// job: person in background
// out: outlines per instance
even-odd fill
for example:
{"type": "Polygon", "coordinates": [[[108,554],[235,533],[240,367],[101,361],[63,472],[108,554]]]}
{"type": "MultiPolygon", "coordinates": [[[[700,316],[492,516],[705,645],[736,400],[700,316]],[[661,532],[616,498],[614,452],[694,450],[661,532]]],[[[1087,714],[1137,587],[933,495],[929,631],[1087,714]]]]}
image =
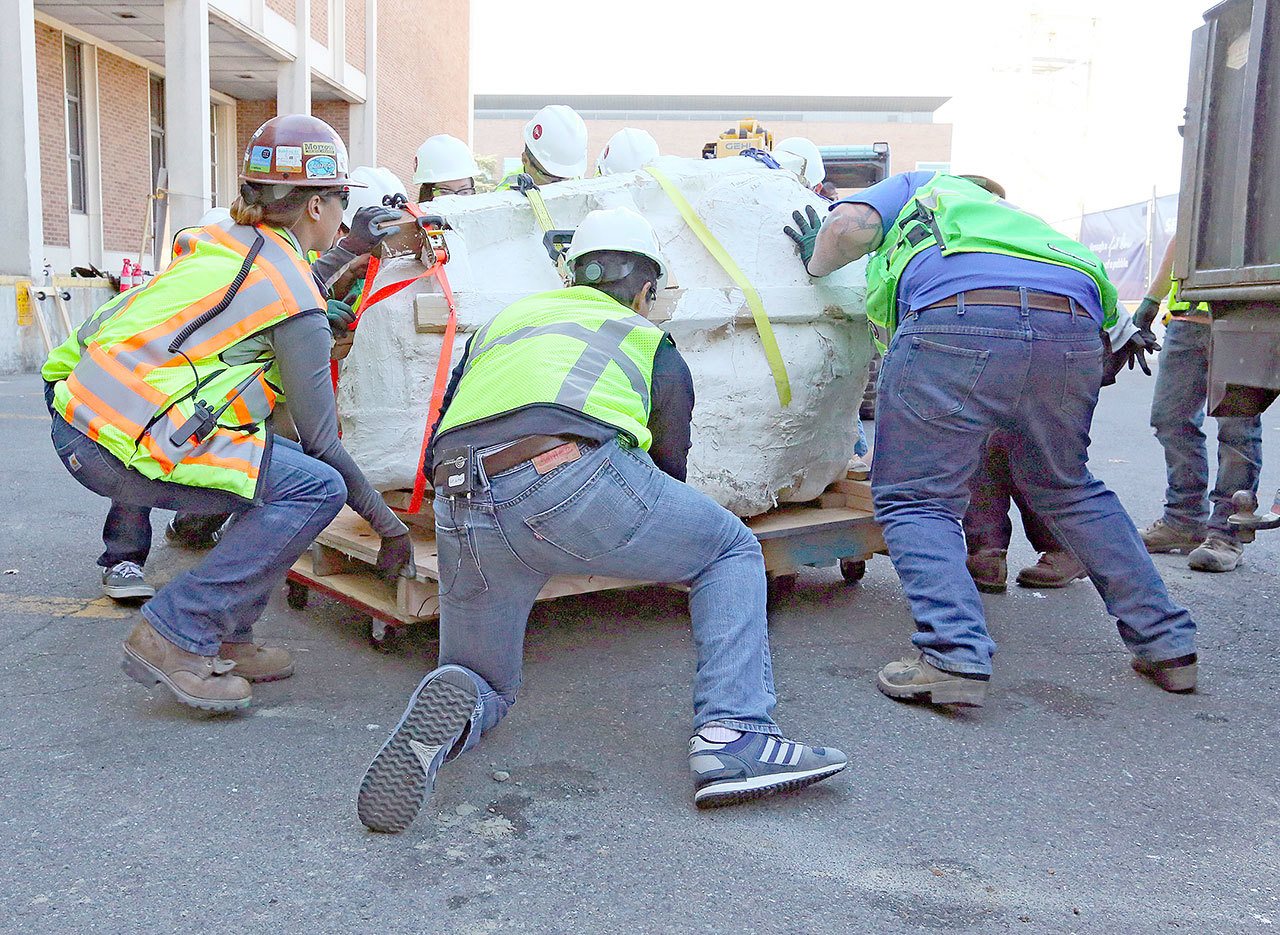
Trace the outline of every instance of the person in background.
{"type": "Polygon", "coordinates": [[[426,139],[416,152],[413,183],[419,186],[417,201],[421,203],[429,202],[440,196],[451,195],[472,195],[476,194],[475,179],[481,172],[469,147],[462,141],[448,134],[438,134],[426,139]]]}
{"type": "Polygon", "coordinates": [[[826,177],[825,165],[818,147],[810,139],[799,137],[791,137],[779,142],[773,149],[773,156],[790,169],[793,163],[782,154],[787,154],[795,159],[794,169],[803,185],[818,194],[823,195],[822,186],[826,177]]]}
{"type": "MultiPolygon", "coordinates": [[[[407,827],[433,790],[440,766],[476,745],[509,711],[520,687],[525,626],[536,598],[553,574],[594,574],[688,584],[696,656],[690,764],[698,807],[732,804],[821,781],[846,767],[840,751],[786,741],[772,716],[776,704],[766,626],[766,579],[760,544],[740,519],[685,483],[694,398],[690,371],[670,338],[647,318],[669,274],[650,223],[630,208],[591,211],[576,230],[565,258],[574,286],[528,297],[509,306],[475,332],[454,372],[429,452],[436,489],[434,505],[441,583],[439,666],[422,680],[397,726],[372,761],[358,791],[359,820],[374,831],[395,832],[407,827]]],[[[645,712],[629,712],[629,735],[653,730],[645,712]]]]}
{"type": "Polygon", "coordinates": [[[596,175],[601,176],[639,170],[656,160],[660,154],[659,146],[651,134],[642,129],[628,127],[620,130],[611,137],[599,155],[595,163],[596,175]]]}
{"type": "Polygon", "coordinates": [[[53,445],[68,472],[86,489],[121,502],[193,513],[238,515],[202,562],[156,592],[122,646],[124,673],[144,685],[163,685],[180,703],[203,710],[226,711],[246,707],[252,699],[251,682],[288,678],[295,668],[290,653],[253,642],[253,628],[286,571],[346,502],[383,537],[377,567],[387,577],[414,569],[409,533],[341,446],[329,369],[330,348],[324,290],[305,257],[333,245],[349,190],[345,145],[328,123],[300,114],[275,117],[257,130],[246,150],[231,219],[180,235],[174,262],[146,285],[110,300],[50,356],[43,369],[53,445]],[[287,395],[299,443],[275,436],[270,421],[277,395],[287,395]]]}
{"type": "Polygon", "coordinates": [[[523,127],[522,171],[510,173],[502,179],[498,186],[499,190],[514,188],[518,176],[522,174],[529,176],[535,184],[540,186],[583,176],[588,164],[588,135],[586,125],[576,111],[567,105],[551,104],[542,108],[523,127]]]}
{"type": "MultiPolygon", "coordinates": [[[[968,552],[967,567],[978,589],[986,593],[1003,593],[1007,586],[1006,556],[1012,533],[1009,511],[1011,498],[1018,507],[1026,536],[1040,556],[1036,564],[1021,570],[1015,578],[1019,586],[1030,588],[1061,588],[1087,576],[1087,570],[1053,532],[1050,522],[1038,515],[1024,497],[1010,463],[1010,449],[1016,447],[1016,441],[1006,430],[997,430],[987,440],[984,457],[970,480],[970,499],[963,523],[968,552]]],[[[1103,362],[1103,386],[1114,384],[1118,372],[1125,364],[1131,369],[1137,364],[1147,376],[1151,375],[1145,355],[1159,350],[1159,345],[1150,328],[1138,328],[1127,309],[1117,303],[1117,321],[1107,332],[1107,348],[1117,348],[1103,362]]]]}
{"type": "Polygon", "coordinates": [[[1171,276],[1176,238],[1171,239],[1162,262],[1134,317],[1149,327],[1167,294],[1169,315],[1149,419],[1166,457],[1167,483],[1163,515],[1140,532],[1147,549],[1153,553],[1186,552],[1190,569],[1207,572],[1230,572],[1239,565],[1245,548],[1227,520],[1234,511],[1232,496],[1239,490],[1257,491],[1261,472],[1262,430],[1261,417],[1217,417],[1217,474],[1211,491],[1203,425],[1207,406],[1211,317],[1207,303],[1192,305],[1178,296],[1178,281],[1171,276]]]}
{"type": "Polygon", "coordinates": [[[1010,432],[1012,469],[1028,502],[1085,566],[1116,622],[1135,671],[1171,693],[1193,691],[1197,678],[1196,625],[1186,610],[1174,604],[1119,499],[1087,470],[1090,425],[1102,380],[1103,328],[1114,325],[1116,294],[1100,260],[1082,245],[1007,201],[999,184],[984,178],[919,171],[895,175],[832,206],[824,224],[813,209],[793,212],[796,228],[786,227],[810,276],[823,276],[869,253],[867,316],[889,341],[880,378],[872,490],[875,512],[916,623],[915,654],[881,668],[876,687],[893,700],[979,706],[985,702],[995,645],[986,627],[980,596],[968,572],[962,522],[969,498],[968,480],[981,462],[985,440],[997,428],[1010,432]]]}

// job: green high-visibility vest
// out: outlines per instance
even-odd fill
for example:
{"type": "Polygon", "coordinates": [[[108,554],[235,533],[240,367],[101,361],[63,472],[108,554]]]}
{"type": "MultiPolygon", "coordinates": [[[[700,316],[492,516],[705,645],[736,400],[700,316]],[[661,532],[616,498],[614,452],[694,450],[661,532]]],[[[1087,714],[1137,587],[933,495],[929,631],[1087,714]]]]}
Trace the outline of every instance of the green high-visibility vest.
{"type": "Polygon", "coordinates": [[[326,307],[311,270],[289,236],[270,228],[242,226],[229,221],[180,233],[171,265],[153,280],[107,301],[49,357],[41,371],[46,381],[55,382],[54,406],[63,418],[131,468],[152,479],[225,491],[254,500],[271,439],[264,425],[279,395],[279,376],[273,355],[261,341],[245,341],[298,313],[326,307]],[[196,402],[219,414],[214,430],[202,439],[174,437],[195,411],[196,402]],[[207,316],[220,304],[256,246],[257,250],[241,286],[222,312],[207,316]],[[185,332],[185,339],[172,351],[171,346],[185,332]]]}
{"type": "Polygon", "coordinates": [[[473,335],[463,375],[437,430],[439,438],[453,430],[538,405],[553,405],[584,414],[616,428],[633,444],[646,451],[653,439],[648,428],[653,360],[666,334],[658,327],[597,289],[580,286],[533,295],[508,306],[473,335]]]}
{"type": "Polygon", "coordinates": [[[898,322],[898,283],[909,262],[928,248],[938,244],[944,257],[959,253],[990,253],[1054,264],[1079,271],[1089,276],[1097,286],[1105,319],[1104,329],[1115,324],[1117,291],[1109,279],[1101,260],[1083,245],[1062,234],[1042,220],[1014,206],[969,180],[939,173],[914,193],[897,217],[867,266],[867,318],[891,335],[898,322]]]}
{"type": "MultiPolygon", "coordinates": [[[[1191,302],[1179,298],[1179,280],[1171,275],[1171,287],[1167,303],[1167,309],[1172,314],[1180,314],[1191,310],[1191,302]]],[[[1196,305],[1196,310],[1208,314],[1210,310],[1209,303],[1201,302],[1196,305]]]]}

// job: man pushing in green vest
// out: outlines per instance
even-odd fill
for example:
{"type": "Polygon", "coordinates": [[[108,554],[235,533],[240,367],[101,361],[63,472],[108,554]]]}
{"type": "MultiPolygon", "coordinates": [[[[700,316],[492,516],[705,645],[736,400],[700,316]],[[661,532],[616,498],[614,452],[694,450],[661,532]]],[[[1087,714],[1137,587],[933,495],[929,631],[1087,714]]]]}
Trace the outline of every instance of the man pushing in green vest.
{"type": "Polygon", "coordinates": [[[688,584],[697,663],[689,760],[698,807],[731,804],[814,783],[837,773],[847,764],[842,752],[786,740],[772,718],[775,701],[766,628],[766,580],[760,545],[740,519],[684,483],[693,399],[692,376],[668,335],[648,320],[668,268],[651,226],[631,208],[592,211],[577,230],[565,258],[575,285],[517,301],[475,332],[454,372],[427,460],[433,467],[440,587],[440,666],[425,677],[364,777],[358,796],[359,819],[372,830],[395,832],[407,827],[431,792],[440,766],[476,744],[511,708],[520,687],[524,631],[534,600],[553,575],[602,575],[632,580],[688,584]]]}
{"type": "Polygon", "coordinates": [[[1087,468],[1090,423],[1103,376],[1101,330],[1115,321],[1116,293],[1096,255],[1005,200],[1001,187],[985,178],[914,172],[896,175],[832,206],[825,224],[795,211],[796,228],[787,228],[810,275],[823,276],[867,254],[867,310],[888,346],[880,377],[872,487],[875,512],[916,621],[915,654],[880,670],[877,687],[892,699],[981,706],[985,699],[995,645],[987,631],[979,594],[966,568],[966,550],[961,524],[969,498],[968,481],[978,465],[987,436],[999,428],[1011,434],[1010,467],[1028,502],[1088,570],[1133,657],[1131,666],[1167,691],[1193,691],[1196,681],[1195,625],[1186,610],[1173,604],[1132,522],[1117,499],[1087,468]]]}

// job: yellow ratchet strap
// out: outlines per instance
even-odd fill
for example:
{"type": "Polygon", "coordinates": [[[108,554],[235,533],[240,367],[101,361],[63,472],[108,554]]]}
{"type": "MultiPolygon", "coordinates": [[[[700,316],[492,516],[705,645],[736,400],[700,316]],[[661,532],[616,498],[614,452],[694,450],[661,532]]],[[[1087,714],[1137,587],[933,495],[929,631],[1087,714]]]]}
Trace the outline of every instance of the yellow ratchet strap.
{"type": "Polygon", "coordinates": [[[553,222],[540,191],[535,187],[523,191],[532,209],[539,224],[545,232],[553,230],[553,222]]]}
{"type": "Polygon", "coordinates": [[[743,292],[760,336],[766,358],[773,375],[780,404],[785,408],[791,404],[791,391],[789,380],[773,330],[757,291],[729,254],[709,230],[677,187],[656,167],[647,165],[646,170],[659,184],[674,204],[690,228],[708,251],[743,292]]]}

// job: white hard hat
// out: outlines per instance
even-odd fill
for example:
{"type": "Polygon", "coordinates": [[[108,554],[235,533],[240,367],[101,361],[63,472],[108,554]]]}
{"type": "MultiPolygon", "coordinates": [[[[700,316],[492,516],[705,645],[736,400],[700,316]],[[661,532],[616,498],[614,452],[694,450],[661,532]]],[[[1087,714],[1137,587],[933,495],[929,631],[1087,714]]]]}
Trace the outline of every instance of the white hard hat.
{"type": "Polygon", "coordinates": [[[646,130],[628,127],[620,130],[612,136],[600,154],[596,162],[596,171],[599,176],[637,170],[654,161],[660,154],[657,142],[646,130]]]}
{"type": "Polygon", "coordinates": [[[803,168],[800,173],[809,187],[818,185],[825,180],[825,167],[818,147],[810,139],[799,137],[794,137],[783,140],[772,149],[775,156],[781,152],[794,154],[803,160],[803,168]]]}
{"type": "Polygon", "coordinates": [[[475,177],[482,174],[469,147],[461,140],[448,134],[439,134],[428,138],[418,148],[415,161],[415,170],[412,180],[414,184],[435,183],[475,177]]]}
{"type": "Polygon", "coordinates": [[[389,169],[381,167],[358,166],[351,171],[350,178],[361,183],[366,187],[350,189],[347,206],[343,212],[343,224],[350,228],[355,215],[361,208],[382,205],[384,196],[398,194],[407,196],[405,188],[400,179],[389,169]]]}
{"type": "Polygon", "coordinates": [[[214,224],[218,224],[230,219],[231,215],[229,210],[224,207],[212,207],[199,219],[195,226],[202,228],[214,224]]]}
{"type": "Polygon", "coordinates": [[[647,220],[630,207],[620,207],[594,210],[587,214],[575,231],[565,258],[568,269],[576,274],[575,261],[585,254],[600,251],[615,251],[638,254],[654,261],[658,267],[658,280],[654,285],[659,289],[665,288],[668,278],[668,269],[653,228],[647,220]]]}
{"type": "Polygon", "coordinates": [[[524,126],[523,135],[525,147],[548,173],[559,178],[576,178],[584,175],[587,165],[587,147],[588,137],[586,125],[576,111],[565,105],[552,104],[544,107],[524,126]]]}

